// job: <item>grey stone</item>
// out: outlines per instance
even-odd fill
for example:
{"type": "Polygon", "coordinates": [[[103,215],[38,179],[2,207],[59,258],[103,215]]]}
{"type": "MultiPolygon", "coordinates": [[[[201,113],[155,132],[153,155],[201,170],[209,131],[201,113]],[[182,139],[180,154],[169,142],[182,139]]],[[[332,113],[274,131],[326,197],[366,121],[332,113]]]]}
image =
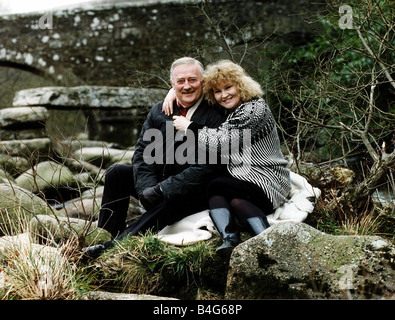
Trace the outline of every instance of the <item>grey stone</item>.
{"type": "Polygon", "coordinates": [[[73,155],[77,161],[81,160],[86,162],[91,163],[99,167],[106,167],[110,164],[119,163],[126,163],[130,164],[134,151],[124,150],[112,148],[104,147],[85,147],[78,150],[74,151],[73,155]]]}
{"type": "Polygon", "coordinates": [[[93,221],[98,219],[99,212],[101,203],[101,198],[94,198],[92,199],[78,199],[64,205],[64,208],[57,211],[63,216],[67,216],[69,217],[93,221]]]}
{"type": "Polygon", "coordinates": [[[290,167],[292,171],[298,172],[305,177],[310,183],[316,187],[325,189],[326,188],[340,189],[349,186],[353,183],[355,177],[355,173],[351,170],[347,168],[340,165],[328,166],[318,166],[312,163],[299,163],[296,167],[296,163],[292,163],[290,167]]]}
{"type": "Polygon", "coordinates": [[[40,163],[36,166],[28,170],[19,176],[15,179],[16,183],[21,187],[34,192],[47,190],[52,189],[57,189],[60,187],[68,187],[72,188],[76,186],[77,182],[74,176],[68,167],[62,164],[57,163],[52,161],[45,161],[40,163]]]}
{"type": "Polygon", "coordinates": [[[7,232],[14,234],[22,231],[18,229],[24,228],[24,223],[28,223],[33,216],[38,214],[43,215],[51,214],[52,210],[45,201],[29,191],[15,185],[5,184],[0,184],[0,234],[7,232]]]}
{"type": "Polygon", "coordinates": [[[9,173],[14,177],[19,175],[21,174],[30,168],[30,164],[28,160],[24,157],[12,156],[8,154],[1,154],[0,152],[0,167],[2,168],[9,173]]]}
{"type": "Polygon", "coordinates": [[[82,300],[178,300],[178,299],[153,295],[144,294],[140,294],[118,293],[112,292],[98,291],[92,291],[94,292],[90,292],[82,297],[82,300]]]}
{"type": "Polygon", "coordinates": [[[84,108],[88,109],[103,108],[109,108],[118,109],[138,107],[149,107],[158,101],[164,98],[166,91],[160,89],[142,88],[119,87],[99,86],[80,86],[76,87],[45,87],[21,90],[16,93],[13,102],[13,106],[44,106],[48,108],[70,108],[79,109],[84,108]]]}
{"type": "Polygon", "coordinates": [[[47,138],[47,136],[45,128],[38,128],[36,129],[32,129],[12,130],[0,130],[0,138],[3,140],[22,140],[40,138],[47,138]]]}
{"type": "Polygon", "coordinates": [[[15,184],[15,181],[13,177],[8,173],[2,169],[0,167],[0,183],[4,183],[9,185],[14,184],[15,184]]]}
{"type": "Polygon", "coordinates": [[[19,127],[26,124],[35,123],[41,124],[43,126],[47,120],[49,116],[48,110],[43,107],[16,107],[14,108],[8,108],[0,109],[0,127],[4,128],[11,127],[19,127]]]}
{"type": "Polygon", "coordinates": [[[16,156],[24,156],[29,158],[34,153],[39,154],[43,156],[48,156],[51,152],[51,140],[48,138],[35,138],[33,139],[14,140],[4,141],[0,141],[0,153],[16,156]]]}
{"type": "Polygon", "coordinates": [[[111,240],[111,234],[105,230],[97,226],[97,222],[88,221],[83,219],[74,218],[51,215],[37,215],[30,220],[30,228],[29,230],[32,234],[32,236],[38,236],[46,240],[52,240],[56,242],[64,242],[72,238],[77,238],[82,246],[87,246],[105,242],[111,240]]]}
{"type": "Polygon", "coordinates": [[[230,299],[295,298],[302,298],[311,299],[316,298],[327,299],[360,298],[374,299],[393,296],[395,292],[395,246],[388,241],[378,236],[338,236],[325,234],[304,223],[295,223],[287,222],[274,225],[259,235],[248,240],[236,247],[231,257],[227,282],[226,297],[230,299]]]}

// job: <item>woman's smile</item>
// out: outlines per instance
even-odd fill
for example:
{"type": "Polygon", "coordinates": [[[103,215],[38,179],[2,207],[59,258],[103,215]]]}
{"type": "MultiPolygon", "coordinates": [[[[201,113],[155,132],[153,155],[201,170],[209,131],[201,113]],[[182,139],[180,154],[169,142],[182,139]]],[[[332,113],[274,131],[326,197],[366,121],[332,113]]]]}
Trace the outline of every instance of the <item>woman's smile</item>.
{"type": "Polygon", "coordinates": [[[225,83],[227,84],[220,85],[214,89],[214,95],[217,102],[223,107],[230,110],[234,109],[242,103],[241,98],[239,93],[236,87],[233,83],[225,83]]]}

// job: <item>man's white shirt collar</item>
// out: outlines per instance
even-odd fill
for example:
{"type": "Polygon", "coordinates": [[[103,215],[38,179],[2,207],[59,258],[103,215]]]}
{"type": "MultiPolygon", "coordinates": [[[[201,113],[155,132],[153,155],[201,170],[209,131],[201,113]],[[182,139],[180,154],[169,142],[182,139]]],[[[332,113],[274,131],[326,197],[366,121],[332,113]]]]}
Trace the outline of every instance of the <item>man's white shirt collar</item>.
{"type": "Polygon", "coordinates": [[[187,110],[186,118],[190,121],[193,114],[196,110],[198,106],[199,106],[204,97],[204,95],[202,95],[196,103],[187,110]]]}

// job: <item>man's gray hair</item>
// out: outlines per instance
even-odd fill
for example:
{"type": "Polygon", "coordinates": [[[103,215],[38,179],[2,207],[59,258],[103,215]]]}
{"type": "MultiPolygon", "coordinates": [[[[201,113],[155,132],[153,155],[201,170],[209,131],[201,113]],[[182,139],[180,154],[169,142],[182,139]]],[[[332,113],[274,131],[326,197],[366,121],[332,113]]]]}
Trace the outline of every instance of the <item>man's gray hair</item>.
{"type": "Polygon", "coordinates": [[[194,58],[190,57],[184,57],[176,60],[172,63],[170,70],[170,80],[173,80],[173,74],[175,67],[185,64],[196,64],[199,68],[201,72],[201,73],[203,77],[204,68],[201,62],[194,58]]]}

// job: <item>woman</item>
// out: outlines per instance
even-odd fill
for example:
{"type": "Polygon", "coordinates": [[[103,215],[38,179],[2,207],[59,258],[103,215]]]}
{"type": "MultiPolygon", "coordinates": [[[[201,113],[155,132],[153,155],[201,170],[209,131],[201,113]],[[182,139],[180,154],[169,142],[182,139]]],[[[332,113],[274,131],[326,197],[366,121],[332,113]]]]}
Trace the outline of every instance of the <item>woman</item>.
{"type": "Polygon", "coordinates": [[[241,242],[234,217],[243,225],[249,226],[251,231],[256,235],[260,233],[269,226],[266,216],[286,201],[290,188],[290,176],[289,169],[280,149],[280,143],[274,119],[268,106],[262,98],[262,91],[260,85],[245,73],[242,67],[228,60],[223,60],[207,67],[204,76],[205,96],[211,104],[218,104],[227,110],[229,114],[225,122],[218,128],[212,129],[191,121],[182,116],[173,116],[174,127],[178,130],[191,130],[196,134],[200,145],[204,145],[208,151],[220,152],[219,146],[228,146],[236,141],[233,139],[240,139],[237,150],[232,149],[228,156],[228,162],[224,175],[213,180],[208,187],[210,216],[217,228],[223,240],[223,244],[216,251],[221,256],[228,257],[235,246],[241,242]],[[250,137],[250,141],[241,143],[241,137],[250,137]]]}

